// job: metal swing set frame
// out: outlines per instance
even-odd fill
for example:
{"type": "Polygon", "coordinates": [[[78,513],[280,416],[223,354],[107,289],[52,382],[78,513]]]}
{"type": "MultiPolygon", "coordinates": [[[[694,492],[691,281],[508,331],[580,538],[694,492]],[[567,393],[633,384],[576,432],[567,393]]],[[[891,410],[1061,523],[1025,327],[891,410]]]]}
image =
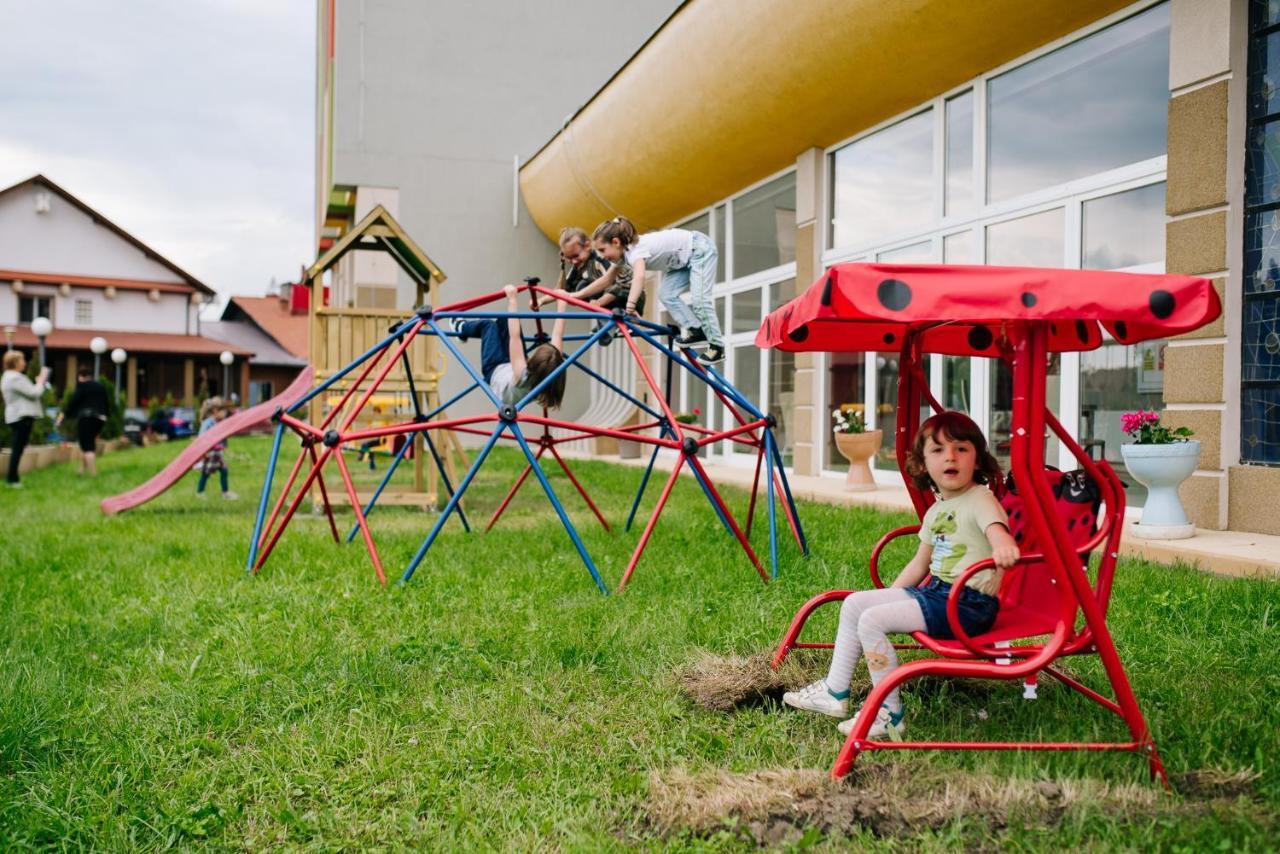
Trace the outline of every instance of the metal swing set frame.
{"type": "Polygon", "coordinates": [[[558,464],[601,526],[611,532],[609,523],[557,446],[598,436],[633,441],[652,448],[623,529],[631,530],[662,449],[675,452],[675,461],[616,588],[620,592],[631,579],[683,468],[687,465],[726,531],[734,538],[764,582],[778,574],[778,506],[802,554],[809,551],[774,434],[775,417],[762,412],[715,369],[698,364],[691,351],[678,348],[673,328],[605,309],[542,287],[531,277],[519,289],[530,297],[527,312],[496,311],[486,306],[505,297],[500,291],[439,307],[421,306],[412,316],[394,325],[382,340],[285,410],[277,411],[273,442],[246,563],[246,572],[257,573],[266,562],[309,490],[317,490],[335,543],[342,543],[322,470],[333,460],[357,520],[345,538],[348,543],[360,533],[380,584],[387,579],[368,521],[380,496],[413,443],[404,441],[369,499],[361,503],[341,449],[384,437],[420,434],[450,498],[400,576],[402,585],[413,576],[455,510],[465,531],[473,531],[461,500],[500,438],[518,444],[527,464],[487,523],[486,532],[497,523],[530,475],[534,474],[600,593],[610,592],[540,463],[548,455],[558,464]],[[551,340],[542,327],[545,320],[587,320],[601,322],[592,332],[564,336],[577,345],[560,366],[512,406],[503,404],[459,347],[456,334],[441,324],[448,319],[533,319],[537,334],[523,336],[526,346],[551,340]],[[541,391],[572,368],[626,399],[649,418],[636,425],[604,427],[557,419],[534,406],[541,391]],[[413,381],[407,354],[420,335],[438,339],[466,372],[471,383],[441,404],[425,411],[413,381]],[[700,449],[726,440],[753,448],[756,456],[755,473],[744,525],[740,525],[697,455],[700,449]],[[677,367],[711,388],[734,424],[721,430],[678,422],[671,409],[671,392],[677,367]],[[409,422],[355,430],[355,422],[381,384],[399,364],[404,370],[416,414],[409,422]],[[635,360],[647,389],[643,400],[586,365],[583,356],[609,333],[621,339],[635,360]],[[445,431],[485,438],[482,446],[456,486],[449,479],[432,431],[445,431]],[[750,542],[762,470],[766,475],[770,570],[766,570],[750,542]],[[358,370],[339,402],[316,426],[297,416],[314,397],[358,370]],[[298,437],[302,446],[269,513],[273,482],[286,429],[298,437]],[[443,417],[446,409],[475,392],[486,398],[493,411],[462,417],[443,417]],[[665,359],[665,384],[658,384],[638,344],[646,343],[665,359]],[[568,306],[553,312],[538,310],[539,294],[568,306]]]}

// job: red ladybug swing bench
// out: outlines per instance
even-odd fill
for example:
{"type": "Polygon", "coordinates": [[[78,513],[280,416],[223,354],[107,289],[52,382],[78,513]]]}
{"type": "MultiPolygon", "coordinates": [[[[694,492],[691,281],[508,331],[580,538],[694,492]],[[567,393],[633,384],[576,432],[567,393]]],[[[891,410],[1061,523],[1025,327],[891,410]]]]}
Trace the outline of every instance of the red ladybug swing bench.
{"type": "MultiPolygon", "coordinates": [[[[899,648],[931,651],[935,656],[904,663],[872,689],[830,772],[835,779],[846,775],[861,752],[878,749],[1014,749],[1131,751],[1147,757],[1152,778],[1168,779],[1105,621],[1124,519],[1124,491],[1116,473],[1105,460],[1092,460],[1046,406],[1046,376],[1049,353],[1090,350],[1103,344],[1102,329],[1122,345],[1171,336],[1201,327],[1221,314],[1219,298],[1207,278],[1075,270],[941,265],[841,264],[832,268],[802,295],[768,315],[756,338],[757,345],[791,351],[881,351],[895,346],[901,350],[895,437],[898,463],[919,518],[935,498],[916,489],[903,467],[920,427],[922,405],[941,412],[922,369],[925,353],[1000,358],[1012,368],[1011,484],[995,484],[1023,556],[1002,578],[998,619],[988,632],[969,637],[958,623],[957,596],[970,576],[994,566],[990,559],[972,564],[955,580],[947,616],[955,639],[939,640],[919,632],[899,648]],[[1130,738],[1112,742],[1002,742],[872,741],[867,736],[876,710],[896,686],[924,675],[1033,681],[1038,673],[1046,673],[1124,720],[1130,738]],[[1112,700],[1054,666],[1062,657],[1098,654],[1113,691],[1112,700]],[[1051,431],[1079,462],[1082,471],[1065,474],[1046,468],[1044,453],[1045,430],[1051,431]],[[1090,552],[1102,550],[1092,582],[1087,571],[1090,552]]],[[[834,590],[816,596],[799,609],[772,659],[775,669],[793,648],[831,648],[832,644],[799,641],[806,620],[818,607],[843,600],[854,591],[834,590]]],[[[876,544],[869,561],[872,582],[882,588],[878,560],[889,541],[918,533],[919,524],[890,531],[876,544]]]]}

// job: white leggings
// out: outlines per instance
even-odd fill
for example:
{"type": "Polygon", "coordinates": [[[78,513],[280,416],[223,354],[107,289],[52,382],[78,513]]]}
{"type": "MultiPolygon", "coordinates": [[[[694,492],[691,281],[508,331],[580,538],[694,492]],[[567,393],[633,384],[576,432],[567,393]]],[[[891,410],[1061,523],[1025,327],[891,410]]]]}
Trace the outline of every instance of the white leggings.
{"type": "MultiPolygon", "coordinates": [[[[887,637],[888,633],[903,633],[926,630],[926,625],[919,603],[902,588],[887,588],[855,592],[844,600],[842,604],[827,685],[832,692],[847,692],[858,657],[865,654],[872,684],[877,685],[898,663],[896,652],[887,637]]],[[[895,688],[886,702],[895,713],[901,708],[899,693],[895,688]]]]}

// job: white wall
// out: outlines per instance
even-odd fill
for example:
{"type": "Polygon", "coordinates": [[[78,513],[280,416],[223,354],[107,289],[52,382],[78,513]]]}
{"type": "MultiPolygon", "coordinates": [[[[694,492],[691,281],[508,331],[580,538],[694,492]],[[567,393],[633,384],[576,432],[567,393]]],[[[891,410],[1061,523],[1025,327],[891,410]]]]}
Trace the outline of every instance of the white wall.
{"type": "Polygon", "coordinates": [[[88,215],[55,193],[35,184],[20,188],[0,197],[0,269],[131,279],[162,282],[183,282],[180,278],[165,266],[146,257],[143,252],[106,227],[94,223],[88,215]],[[37,192],[49,195],[50,209],[45,213],[36,213],[35,200],[37,192]]]}
{"type": "MultiPolygon", "coordinates": [[[[59,296],[57,286],[27,284],[21,296],[50,296],[54,299],[53,320],[57,328],[107,330],[172,334],[195,334],[194,308],[190,309],[191,316],[190,327],[187,320],[189,297],[183,294],[161,293],[158,302],[149,301],[146,292],[118,290],[115,299],[107,299],[102,288],[71,287],[68,297],[59,296]],[[91,324],[76,323],[76,300],[89,300],[93,303],[91,324]]],[[[18,297],[6,283],[0,286],[0,325],[18,323],[18,297]]]]}

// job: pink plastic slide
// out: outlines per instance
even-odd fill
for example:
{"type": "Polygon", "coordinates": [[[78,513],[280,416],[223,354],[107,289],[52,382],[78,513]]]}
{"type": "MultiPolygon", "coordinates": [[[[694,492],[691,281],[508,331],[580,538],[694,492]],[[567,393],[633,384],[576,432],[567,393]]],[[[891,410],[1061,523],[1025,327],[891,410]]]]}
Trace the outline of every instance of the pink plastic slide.
{"type": "Polygon", "coordinates": [[[161,471],[144,483],[125,493],[103,499],[100,505],[105,515],[113,515],[132,508],[156,498],[189,472],[212,446],[224,439],[269,419],[278,407],[285,409],[311,389],[313,372],[308,364],[285,391],[269,400],[230,416],[203,435],[198,436],[161,471]]]}

